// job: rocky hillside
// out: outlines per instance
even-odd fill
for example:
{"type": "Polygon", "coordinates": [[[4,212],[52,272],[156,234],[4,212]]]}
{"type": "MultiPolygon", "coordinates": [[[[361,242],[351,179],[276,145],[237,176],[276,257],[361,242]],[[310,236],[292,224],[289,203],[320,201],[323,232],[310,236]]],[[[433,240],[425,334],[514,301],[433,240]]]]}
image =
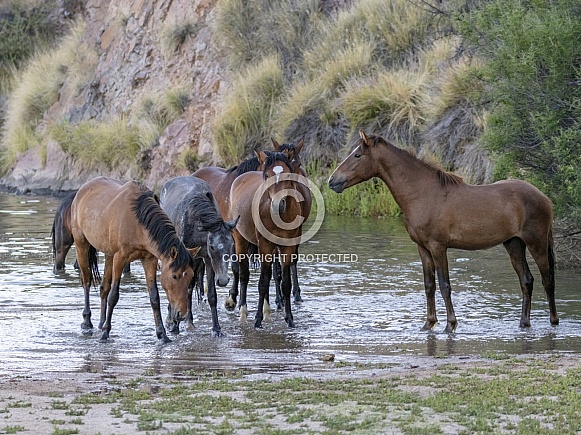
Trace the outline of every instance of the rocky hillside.
{"type": "MultiPolygon", "coordinates": [[[[211,40],[211,29],[215,0],[87,0],[76,19],[82,23],[78,38],[82,43],[69,48],[74,56],[83,56],[79,70],[83,76],[74,83],[68,75],[61,81],[55,100],[41,115],[33,129],[40,141],[16,157],[12,167],[2,181],[6,186],[20,190],[42,190],[55,191],[76,189],[85,181],[98,174],[105,174],[121,178],[140,178],[152,187],[158,185],[170,176],[189,171],[180,160],[186,150],[192,150],[203,159],[213,160],[213,150],[210,138],[210,122],[214,115],[224,87],[224,68],[211,40]],[[143,118],[159,109],[159,97],[173,87],[183,89],[183,112],[167,125],[163,125],[158,137],[153,136],[154,147],[141,146],[138,165],[114,165],[108,168],[76,158],[72,153],[64,153],[61,144],[52,139],[45,140],[50,126],[56,123],[73,125],[84,122],[105,123],[128,119],[127,124],[138,130],[152,128],[140,122],[139,115],[143,118]]],[[[16,105],[19,90],[17,86],[11,97],[16,105]]],[[[51,59],[57,63],[59,59],[53,48],[51,59]]],[[[5,130],[9,132],[11,122],[8,118],[5,130]]],[[[72,68],[66,65],[56,65],[57,69],[72,68]]],[[[30,87],[25,78],[20,84],[30,87]]]]}

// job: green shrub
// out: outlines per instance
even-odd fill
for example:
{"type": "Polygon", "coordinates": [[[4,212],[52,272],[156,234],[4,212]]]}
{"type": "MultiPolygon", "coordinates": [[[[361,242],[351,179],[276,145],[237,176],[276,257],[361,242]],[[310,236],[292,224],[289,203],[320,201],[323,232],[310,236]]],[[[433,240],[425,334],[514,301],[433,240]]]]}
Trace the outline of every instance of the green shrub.
{"type": "Polygon", "coordinates": [[[581,222],[581,161],[579,157],[581,149],[581,92],[580,81],[581,37],[581,10],[577,1],[559,0],[554,2],[494,0],[463,16],[458,27],[475,46],[478,54],[487,60],[480,70],[480,75],[487,88],[482,98],[489,102],[490,114],[482,142],[494,153],[496,161],[496,178],[514,176],[532,181],[544,190],[553,200],[560,215],[573,216],[581,222]]]}
{"type": "Polygon", "coordinates": [[[45,47],[54,40],[56,32],[56,22],[52,20],[50,12],[55,8],[56,1],[45,1],[27,2],[23,0],[7,0],[0,8],[0,93],[8,92],[15,70],[19,68],[40,48],[45,47]]]}

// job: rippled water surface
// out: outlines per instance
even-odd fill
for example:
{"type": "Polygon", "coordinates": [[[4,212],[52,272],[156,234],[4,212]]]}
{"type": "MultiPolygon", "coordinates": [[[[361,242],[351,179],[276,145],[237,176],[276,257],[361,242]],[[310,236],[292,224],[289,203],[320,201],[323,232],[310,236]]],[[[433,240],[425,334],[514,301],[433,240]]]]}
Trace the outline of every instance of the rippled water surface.
{"type": "MultiPolygon", "coordinates": [[[[433,332],[420,331],[426,311],[421,264],[414,244],[410,241],[399,220],[368,220],[340,217],[328,218],[315,238],[301,247],[308,260],[298,265],[304,303],[292,306],[297,329],[287,329],[283,313],[274,313],[271,321],[256,331],[252,321],[239,323],[237,312],[231,313],[222,308],[227,289],[219,288],[219,318],[225,337],[213,338],[209,308],[204,304],[194,307],[195,331],[184,330],[167,346],[157,340],[143,272],[138,263],[132,263],[132,274],[122,279],[121,297],[114,314],[110,341],[101,344],[99,330],[88,336],[81,334],[83,297],[77,272],[73,269],[74,249],[69,253],[66,272],[53,274],[50,229],[59,198],[0,194],[0,331],[1,375],[26,375],[56,372],[144,372],[177,373],[187,370],[243,368],[260,371],[286,371],[322,369],[321,355],[334,354],[336,360],[352,363],[394,363],[410,356],[478,355],[489,352],[516,354],[551,351],[581,352],[580,271],[557,271],[557,307],[562,323],[557,327],[550,326],[548,307],[536,268],[532,267],[536,280],[530,330],[519,329],[521,297],[517,278],[502,247],[476,252],[456,251],[449,253],[454,302],[459,323],[456,334],[444,334],[445,311],[441,296],[436,296],[440,322],[433,332]],[[352,254],[347,261],[333,262],[323,255],[352,254]]],[[[253,318],[256,305],[258,270],[251,274],[249,294],[249,319],[253,318]]],[[[92,292],[93,321],[98,318],[98,292],[92,292]]]]}

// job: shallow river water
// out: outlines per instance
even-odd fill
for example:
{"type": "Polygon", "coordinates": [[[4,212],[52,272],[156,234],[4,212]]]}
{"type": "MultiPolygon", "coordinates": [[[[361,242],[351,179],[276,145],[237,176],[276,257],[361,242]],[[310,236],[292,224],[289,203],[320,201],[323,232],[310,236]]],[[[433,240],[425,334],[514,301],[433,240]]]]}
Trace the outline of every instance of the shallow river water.
{"type": "MultiPolygon", "coordinates": [[[[225,336],[212,337],[210,311],[206,304],[195,306],[193,311],[196,328],[173,337],[173,343],[163,345],[155,336],[154,323],[142,269],[138,263],[133,263],[131,275],[122,279],[121,296],[113,317],[111,337],[107,343],[100,342],[100,330],[88,336],[81,333],[83,297],[78,274],[73,268],[74,249],[69,253],[66,272],[53,274],[50,229],[59,198],[0,194],[0,356],[0,376],[25,376],[69,372],[124,372],[182,373],[186,371],[245,369],[258,372],[289,372],[322,369],[322,355],[335,354],[335,360],[353,364],[394,364],[414,356],[470,356],[491,353],[520,354],[539,352],[581,352],[581,271],[557,271],[557,307],[561,322],[557,327],[550,326],[548,308],[536,266],[530,265],[536,278],[530,329],[519,329],[521,297],[517,278],[502,247],[476,252],[453,251],[449,254],[454,303],[459,324],[455,334],[444,334],[445,311],[441,296],[437,294],[437,308],[440,322],[432,332],[421,331],[426,311],[421,264],[415,247],[398,219],[363,219],[327,216],[322,228],[313,239],[300,248],[309,260],[298,264],[304,303],[292,305],[297,329],[287,329],[283,314],[278,312],[259,331],[252,326],[256,304],[258,271],[252,272],[248,298],[249,322],[240,323],[237,312],[227,312],[222,305],[228,289],[218,287],[220,323],[225,336]],[[329,254],[350,254],[344,261],[329,261],[329,254]]],[[[98,318],[98,291],[92,293],[93,321],[98,318]]],[[[162,306],[167,306],[161,286],[162,306]]]]}

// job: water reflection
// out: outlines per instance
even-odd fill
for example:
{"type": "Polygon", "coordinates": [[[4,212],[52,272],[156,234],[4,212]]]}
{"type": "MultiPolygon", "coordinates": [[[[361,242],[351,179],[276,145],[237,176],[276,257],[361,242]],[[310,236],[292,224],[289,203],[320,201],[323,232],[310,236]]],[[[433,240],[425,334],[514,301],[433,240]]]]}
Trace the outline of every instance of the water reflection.
{"type": "MultiPolygon", "coordinates": [[[[0,374],[21,375],[80,371],[101,373],[106,377],[123,372],[180,373],[209,369],[277,372],[320,369],[331,367],[320,359],[321,355],[333,353],[336,361],[389,364],[410,356],[478,355],[493,352],[516,354],[552,351],[565,352],[581,350],[581,317],[577,293],[580,271],[557,271],[557,306],[562,322],[557,328],[549,324],[548,307],[537,271],[533,268],[537,283],[533,299],[530,330],[518,328],[521,302],[518,280],[502,247],[473,253],[460,251],[450,253],[453,298],[459,323],[456,334],[443,334],[445,311],[441,297],[437,296],[437,311],[441,321],[432,332],[420,331],[426,311],[421,264],[416,249],[398,220],[365,220],[344,218],[327,218],[320,232],[300,249],[302,254],[311,254],[311,260],[298,264],[304,303],[293,306],[297,329],[286,328],[283,312],[274,312],[272,321],[256,331],[252,320],[257,303],[257,272],[252,272],[248,298],[250,314],[248,323],[241,324],[236,313],[229,313],[221,306],[228,290],[219,288],[219,317],[225,337],[212,337],[209,307],[204,304],[194,308],[195,329],[175,336],[172,344],[164,345],[157,340],[142,267],[133,262],[131,274],[123,278],[110,341],[101,344],[99,330],[85,337],[81,330],[83,297],[77,272],[73,270],[74,248],[69,255],[65,272],[53,274],[50,244],[50,228],[59,199],[47,197],[22,197],[0,194],[0,327],[6,338],[0,344],[3,361],[0,374]],[[356,254],[357,262],[316,259],[316,254],[356,254]]],[[[91,295],[93,317],[98,316],[99,298],[96,288],[91,295]]]]}

